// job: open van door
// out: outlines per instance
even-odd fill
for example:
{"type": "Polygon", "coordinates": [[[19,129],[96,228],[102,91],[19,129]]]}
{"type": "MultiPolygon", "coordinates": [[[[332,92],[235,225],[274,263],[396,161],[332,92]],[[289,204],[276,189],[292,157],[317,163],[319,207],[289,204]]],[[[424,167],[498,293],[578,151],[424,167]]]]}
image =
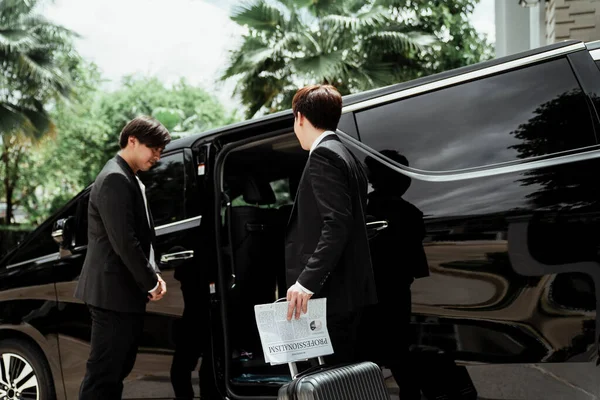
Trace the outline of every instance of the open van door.
{"type": "Polygon", "coordinates": [[[290,379],[288,365],[273,366],[265,362],[254,314],[254,305],[272,303],[286,294],[284,240],[286,227],[292,207],[293,197],[296,193],[295,182],[302,172],[308,153],[302,150],[295,137],[290,123],[289,128],[228,143],[220,151],[214,167],[215,219],[218,259],[218,284],[217,291],[222,325],[224,382],[228,395],[234,398],[243,398],[247,396],[266,396],[258,398],[276,398],[278,388],[290,379]]]}

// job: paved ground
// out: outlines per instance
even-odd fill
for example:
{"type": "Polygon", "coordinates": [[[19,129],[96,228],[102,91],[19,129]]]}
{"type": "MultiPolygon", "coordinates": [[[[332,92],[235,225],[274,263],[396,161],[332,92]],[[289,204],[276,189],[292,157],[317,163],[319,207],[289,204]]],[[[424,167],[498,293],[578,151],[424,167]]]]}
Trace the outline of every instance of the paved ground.
{"type": "MultiPolygon", "coordinates": [[[[478,399],[484,400],[600,400],[600,367],[596,367],[594,363],[566,363],[562,364],[510,365],[467,367],[478,392],[478,399]]],[[[399,400],[397,385],[387,370],[383,372],[393,400],[399,400]]],[[[432,376],[432,385],[434,381],[432,376]]]]}
{"type": "MultiPolygon", "coordinates": [[[[474,366],[467,367],[478,392],[478,400],[600,400],[600,367],[596,367],[594,363],[563,363],[559,364],[516,365],[496,365],[474,366]]],[[[168,377],[164,376],[164,382],[143,380],[126,384],[125,397],[156,397],[157,393],[161,393],[166,385],[170,387],[168,377]]],[[[388,370],[384,370],[384,376],[393,400],[400,400],[398,388],[393,378],[388,370]]],[[[198,385],[196,375],[194,375],[194,386],[197,391],[198,385]]],[[[435,377],[431,376],[431,384],[435,386],[435,377]]]]}

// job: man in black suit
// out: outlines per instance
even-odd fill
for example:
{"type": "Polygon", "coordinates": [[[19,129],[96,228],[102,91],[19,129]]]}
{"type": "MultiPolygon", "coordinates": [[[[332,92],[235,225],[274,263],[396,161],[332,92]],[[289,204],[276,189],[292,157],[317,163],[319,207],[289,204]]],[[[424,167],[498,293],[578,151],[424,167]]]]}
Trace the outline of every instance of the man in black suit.
{"type": "Polygon", "coordinates": [[[143,327],[143,320],[147,301],[159,301],[166,292],[166,285],[159,274],[154,255],[154,227],[150,211],[146,204],[145,189],[136,174],[149,169],[159,160],[163,149],[170,140],[170,133],[161,123],[150,117],[138,117],[129,122],[122,130],[119,141],[121,151],[105,165],[93,184],[88,204],[88,247],[86,257],[74,296],[88,305],[92,320],[91,347],[85,375],[80,390],[80,400],[95,399],[121,399],[124,380],[133,368],[143,327]]]}
{"type": "Polygon", "coordinates": [[[354,361],[354,349],[361,312],[364,307],[377,301],[364,214],[367,201],[367,179],[365,171],[353,155],[342,143],[335,133],[341,115],[342,99],[337,89],[329,85],[313,85],[301,89],[295,94],[292,105],[295,117],[294,130],[303,149],[311,151],[299,184],[287,229],[285,244],[288,311],[288,320],[307,312],[307,302],[312,297],[327,297],[327,323],[334,354],[327,357],[327,363],[335,364],[354,361]]]}

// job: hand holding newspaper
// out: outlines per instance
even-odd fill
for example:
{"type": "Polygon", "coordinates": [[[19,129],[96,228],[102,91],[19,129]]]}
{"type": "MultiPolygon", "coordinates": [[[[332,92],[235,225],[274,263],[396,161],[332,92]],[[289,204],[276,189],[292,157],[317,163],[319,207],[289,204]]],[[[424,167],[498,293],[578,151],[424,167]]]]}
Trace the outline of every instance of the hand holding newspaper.
{"type": "Polygon", "coordinates": [[[288,302],[278,302],[259,305],[255,305],[255,316],[266,362],[273,365],[303,360],[331,354],[333,351],[326,323],[326,298],[309,299],[307,313],[301,315],[299,319],[287,320],[288,302]]]}

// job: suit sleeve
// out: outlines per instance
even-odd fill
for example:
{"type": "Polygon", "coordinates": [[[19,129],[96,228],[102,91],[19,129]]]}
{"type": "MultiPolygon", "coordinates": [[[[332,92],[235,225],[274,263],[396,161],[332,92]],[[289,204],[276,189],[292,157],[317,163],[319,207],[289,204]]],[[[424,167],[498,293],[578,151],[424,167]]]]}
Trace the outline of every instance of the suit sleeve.
{"type": "Polygon", "coordinates": [[[132,195],[130,185],[126,177],[119,174],[111,174],[105,178],[100,189],[98,199],[98,208],[111,245],[131,273],[142,292],[149,292],[158,282],[157,275],[141,247],[135,228],[132,195]]]}
{"type": "Polygon", "coordinates": [[[309,177],[322,223],[321,233],[315,249],[298,279],[300,284],[314,293],[318,293],[331,272],[337,264],[344,250],[354,222],[352,207],[352,198],[349,185],[347,167],[344,161],[333,152],[325,148],[317,148],[309,158],[309,177]]]}

